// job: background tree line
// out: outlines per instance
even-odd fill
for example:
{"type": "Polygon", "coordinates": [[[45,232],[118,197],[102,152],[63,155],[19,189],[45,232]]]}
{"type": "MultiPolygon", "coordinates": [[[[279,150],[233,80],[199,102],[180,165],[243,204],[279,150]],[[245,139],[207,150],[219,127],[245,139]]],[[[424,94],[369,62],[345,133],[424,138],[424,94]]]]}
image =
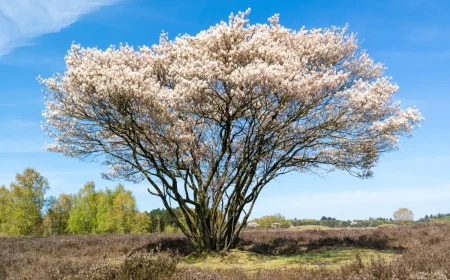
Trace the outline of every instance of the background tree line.
{"type": "MultiPolygon", "coordinates": [[[[88,182],[75,194],[61,194],[57,197],[45,196],[50,187],[48,181],[34,169],[28,168],[21,174],[17,174],[15,181],[8,187],[0,186],[0,235],[45,235],[78,234],[125,233],[168,232],[175,232],[179,230],[166,210],[156,209],[149,212],[141,212],[137,210],[135,198],[129,190],[125,190],[124,186],[120,184],[113,189],[96,190],[94,182],[88,182]]],[[[179,209],[173,209],[174,213],[180,213],[179,209]]]]}
{"type": "Polygon", "coordinates": [[[274,227],[273,224],[278,223],[277,227],[286,228],[300,226],[315,226],[338,227],[375,227],[385,225],[411,225],[419,223],[450,223],[450,214],[443,214],[441,213],[433,215],[424,215],[426,216],[415,221],[413,220],[414,216],[411,210],[405,208],[401,208],[393,213],[394,220],[393,218],[385,218],[381,217],[375,218],[371,217],[364,220],[340,220],[330,217],[322,216],[320,220],[316,219],[286,219],[282,214],[269,215],[254,219],[250,222],[256,222],[259,228],[269,228],[274,227]]]}
{"type": "Polygon", "coordinates": [[[440,213],[433,215],[434,214],[426,215],[425,216],[425,217],[419,219],[418,222],[429,223],[433,223],[446,222],[450,222],[450,213],[445,214],[441,213],[440,213]]]}
{"type": "Polygon", "coordinates": [[[269,215],[254,219],[252,221],[257,223],[259,228],[269,228],[274,227],[274,224],[278,224],[276,227],[288,228],[292,226],[305,226],[309,225],[314,226],[339,227],[373,227],[386,224],[395,224],[396,222],[391,218],[370,218],[367,220],[357,220],[353,221],[347,220],[338,220],[335,218],[323,216],[320,220],[316,219],[286,219],[283,215],[279,214],[269,215]]]}
{"type": "MultiPolygon", "coordinates": [[[[9,188],[0,186],[0,235],[46,235],[79,234],[126,233],[165,232],[178,232],[179,229],[171,216],[166,209],[157,209],[141,212],[137,210],[135,198],[129,190],[125,190],[124,186],[120,184],[113,189],[96,190],[94,182],[88,182],[75,194],[61,194],[57,197],[45,196],[50,187],[48,181],[34,169],[28,168],[21,174],[17,174],[15,181],[10,184],[9,188]]],[[[364,220],[346,221],[324,216],[320,220],[312,219],[286,219],[282,214],[275,214],[254,219],[259,228],[267,228],[276,227],[287,228],[294,226],[314,225],[332,227],[372,227],[387,224],[405,223],[403,216],[395,219],[389,218],[371,218],[364,220]]],[[[450,214],[437,214],[423,217],[416,222],[450,222],[450,214]]],[[[413,224],[411,210],[401,207],[396,213],[405,210],[409,216],[407,218],[409,224],[413,224]]],[[[172,210],[183,224],[181,209],[173,208],[172,210]]]]}

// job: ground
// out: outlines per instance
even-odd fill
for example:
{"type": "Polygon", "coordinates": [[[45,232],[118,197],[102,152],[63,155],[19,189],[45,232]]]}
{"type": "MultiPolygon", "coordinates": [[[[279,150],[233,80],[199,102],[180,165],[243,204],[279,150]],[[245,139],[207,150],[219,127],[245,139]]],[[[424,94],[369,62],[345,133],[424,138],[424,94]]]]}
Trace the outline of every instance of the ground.
{"type": "Polygon", "coordinates": [[[136,280],[157,279],[199,280],[206,279],[216,280],[241,279],[388,279],[450,279],[450,224],[424,224],[404,227],[382,227],[371,229],[342,229],[312,228],[253,230],[245,231],[237,248],[225,254],[195,254],[185,238],[180,234],[142,234],[34,237],[0,237],[0,279],[90,279],[94,280],[109,279],[124,280],[132,278],[136,280]]]}
{"type": "Polygon", "coordinates": [[[243,270],[250,271],[261,269],[280,269],[304,267],[312,268],[321,267],[337,268],[343,264],[355,261],[357,255],[359,255],[365,263],[371,259],[380,257],[389,260],[399,256],[395,251],[389,250],[379,251],[370,249],[348,248],[342,249],[333,249],[322,251],[300,253],[296,254],[272,256],[270,255],[264,255],[247,251],[235,250],[225,254],[214,254],[202,255],[192,254],[182,259],[181,266],[194,266],[206,269],[234,269],[238,268],[243,270]]]}

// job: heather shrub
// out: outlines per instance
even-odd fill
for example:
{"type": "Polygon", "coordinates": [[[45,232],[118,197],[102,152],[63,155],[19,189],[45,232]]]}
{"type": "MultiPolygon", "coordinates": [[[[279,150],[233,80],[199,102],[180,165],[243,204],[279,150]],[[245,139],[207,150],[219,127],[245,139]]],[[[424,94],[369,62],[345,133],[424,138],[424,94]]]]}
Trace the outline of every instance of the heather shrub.
{"type": "Polygon", "coordinates": [[[450,279],[450,225],[433,224],[401,227],[370,229],[308,230],[254,230],[244,232],[239,245],[240,249],[267,255],[284,255],[302,252],[307,255],[311,249],[323,251],[348,247],[359,247],[383,250],[399,249],[398,256],[391,259],[375,258],[363,261],[357,254],[354,260],[336,268],[322,265],[284,269],[257,269],[245,270],[237,268],[216,270],[193,267],[179,264],[181,256],[189,253],[192,248],[187,240],[179,234],[144,234],[76,236],[28,237],[0,237],[0,279],[35,279],[68,280],[91,279],[135,280],[144,279],[209,280],[222,280],[241,279],[245,280],[294,279],[309,280],[380,279],[398,280],[421,279],[450,279]]]}
{"type": "Polygon", "coordinates": [[[126,258],[120,270],[122,278],[121,279],[145,280],[149,280],[166,279],[175,273],[179,260],[179,256],[166,253],[154,253],[150,254],[146,253],[138,253],[133,255],[126,258]]]}
{"type": "Polygon", "coordinates": [[[342,237],[333,237],[319,238],[321,239],[311,241],[307,246],[308,250],[314,250],[319,249],[325,247],[347,247],[351,246],[363,248],[378,249],[378,250],[389,249],[389,240],[387,236],[369,235],[362,235],[356,238],[346,237],[340,238],[342,237]]]}
{"type": "Polygon", "coordinates": [[[0,279],[5,279],[7,278],[7,274],[5,266],[2,263],[0,259],[0,279]]]}
{"type": "Polygon", "coordinates": [[[151,243],[147,245],[147,251],[150,250],[156,250],[164,252],[168,251],[169,252],[176,253],[182,255],[187,255],[193,252],[194,252],[194,248],[190,241],[186,238],[163,238],[155,242],[151,243]]]}
{"type": "Polygon", "coordinates": [[[108,264],[95,264],[90,268],[82,271],[71,276],[65,277],[59,279],[72,280],[81,280],[88,279],[92,280],[121,279],[120,277],[119,279],[120,273],[121,275],[120,270],[118,266],[116,266],[108,264]]]}
{"type": "Polygon", "coordinates": [[[285,255],[294,254],[299,251],[299,245],[297,240],[281,237],[280,238],[276,238],[272,240],[268,243],[258,243],[251,246],[248,241],[247,243],[243,242],[240,244],[239,249],[244,250],[248,250],[255,253],[266,255],[285,255]],[[247,244],[247,247],[244,245],[247,244]]]}
{"type": "Polygon", "coordinates": [[[175,274],[179,258],[178,256],[166,253],[143,253],[139,252],[137,253],[126,257],[122,263],[114,265],[106,263],[100,265],[96,265],[73,276],[66,277],[63,279],[72,280],[80,280],[84,279],[99,280],[109,279],[120,280],[127,280],[131,279],[136,280],[147,280],[170,279],[171,276],[175,274]]]}

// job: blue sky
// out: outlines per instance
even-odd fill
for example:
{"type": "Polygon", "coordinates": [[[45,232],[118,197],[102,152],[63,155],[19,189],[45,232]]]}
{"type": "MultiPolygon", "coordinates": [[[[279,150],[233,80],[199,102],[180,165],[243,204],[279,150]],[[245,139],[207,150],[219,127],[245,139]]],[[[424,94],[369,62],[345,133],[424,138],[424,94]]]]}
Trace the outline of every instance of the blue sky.
{"type": "MultiPolygon", "coordinates": [[[[400,90],[395,97],[406,107],[417,105],[426,119],[411,139],[401,139],[399,151],[383,155],[373,178],[366,180],[357,179],[343,172],[337,172],[321,176],[306,174],[289,174],[269,184],[262,193],[254,210],[254,217],[276,213],[280,213],[289,218],[319,218],[324,215],[344,219],[356,219],[372,217],[391,217],[393,212],[400,207],[409,207],[418,218],[431,213],[450,212],[450,17],[450,1],[415,0],[343,1],[197,1],[193,3],[188,1],[102,0],[20,0],[14,1],[0,0],[0,94],[2,98],[0,104],[0,185],[9,185],[17,173],[30,166],[36,169],[49,180],[51,187],[49,195],[76,192],[87,181],[94,180],[98,188],[111,187],[118,183],[102,180],[99,174],[104,168],[97,163],[88,163],[44,151],[43,144],[50,141],[40,129],[41,113],[44,108],[41,87],[35,80],[38,75],[45,77],[64,70],[64,56],[73,41],[85,46],[105,48],[112,44],[127,43],[136,46],[157,44],[161,29],[169,32],[170,38],[183,33],[195,34],[222,20],[227,20],[230,12],[245,11],[249,6],[252,10],[250,17],[251,22],[264,22],[275,13],[280,13],[280,23],[292,29],[350,25],[350,31],[357,33],[362,45],[375,60],[384,63],[388,68],[387,74],[399,84],[400,90]]],[[[140,209],[147,210],[163,206],[158,199],[149,195],[144,184],[136,185],[125,183],[126,187],[134,192],[140,209]]]]}

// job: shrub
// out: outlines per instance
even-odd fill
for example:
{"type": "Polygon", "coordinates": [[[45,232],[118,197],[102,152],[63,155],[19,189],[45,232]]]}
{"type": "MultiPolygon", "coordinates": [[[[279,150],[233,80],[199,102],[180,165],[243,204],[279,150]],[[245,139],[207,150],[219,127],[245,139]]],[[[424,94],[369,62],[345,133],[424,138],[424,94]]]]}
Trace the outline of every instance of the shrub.
{"type": "Polygon", "coordinates": [[[184,254],[189,251],[189,243],[179,234],[138,234],[116,235],[34,237],[0,237],[0,279],[50,279],[54,280],[65,279],[71,280],[86,279],[98,280],[102,279],[123,280],[128,279],[222,280],[241,279],[245,280],[294,279],[308,280],[381,279],[399,280],[420,279],[450,279],[450,224],[424,224],[408,227],[371,229],[307,230],[298,231],[292,230],[255,230],[244,232],[240,245],[241,250],[251,250],[262,254],[279,255],[303,252],[305,248],[312,250],[322,250],[349,246],[381,249],[404,248],[400,257],[389,260],[375,258],[365,263],[355,255],[355,260],[336,269],[322,265],[315,268],[300,267],[293,269],[258,270],[248,271],[238,269],[226,270],[211,270],[177,265],[181,255],[170,252],[177,251],[184,254]]]}
{"type": "Polygon", "coordinates": [[[104,280],[108,279],[121,280],[127,280],[131,279],[136,280],[150,280],[167,279],[175,274],[177,265],[180,257],[166,253],[143,253],[139,252],[137,253],[126,257],[122,263],[117,265],[108,264],[94,265],[94,266],[75,275],[63,278],[69,280],[82,280],[86,279],[95,280],[104,280]]]}

